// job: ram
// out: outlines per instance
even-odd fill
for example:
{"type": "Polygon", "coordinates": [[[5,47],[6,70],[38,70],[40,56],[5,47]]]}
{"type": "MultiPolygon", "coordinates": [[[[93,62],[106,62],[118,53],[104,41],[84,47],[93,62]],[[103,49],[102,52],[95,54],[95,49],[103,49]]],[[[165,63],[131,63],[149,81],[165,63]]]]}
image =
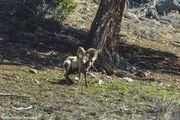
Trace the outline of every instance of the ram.
{"type": "Polygon", "coordinates": [[[81,75],[83,72],[85,79],[85,84],[87,87],[87,79],[86,81],[87,74],[89,71],[89,70],[97,58],[98,56],[98,51],[96,49],[92,48],[89,48],[86,52],[83,47],[79,47],[77,51],[77,56],[71,56],[67,57],[65,61],[64,62],[63,66],[65,71],[65,79],[67,80],[70,78],[67,76],[71,75],[69,74],[78,73],[79,83],[78,82],[79,86],[81,82],[81,75]]]}

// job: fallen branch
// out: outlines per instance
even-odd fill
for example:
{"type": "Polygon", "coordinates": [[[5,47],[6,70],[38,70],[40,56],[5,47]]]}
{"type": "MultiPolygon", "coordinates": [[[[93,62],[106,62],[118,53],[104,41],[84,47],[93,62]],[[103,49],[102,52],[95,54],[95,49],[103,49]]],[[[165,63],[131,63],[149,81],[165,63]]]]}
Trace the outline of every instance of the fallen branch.
{"type": "Polygon", "coordinates": [[[178,41],[171,41],[171,44],[177,47],[180,47],[180,42],[178,41]]]}
{"type": "Polygon", "coordinates": [[[178,71],[173,70],[161,69],[156,69],[162,72],[164,72],[174,74],[180,75],[180,72],[178,71]]]}
{"type": "Polygon", "coordinates": [[[152,59],[161,60],[165,60],[166,58],[167,57],[157,56],[138,56],[134,58],[143,59],[152,59]]]}
{"type": "Polygon", "coordinates": [[[33,108],[33,106],[31,105],[28,107],[22,107],[16,108],[18,107],[11,107],[15,110],[20,110],[18,111],[24,110],[28,110],[33,108]]]}
{"type": "Polygon", "coordinates": [[[21,95],[9,93],[0,93],[0,96],[8,96],[21,97],[28,97],[29,98],[31,96],[24,94],[21,95]]]}

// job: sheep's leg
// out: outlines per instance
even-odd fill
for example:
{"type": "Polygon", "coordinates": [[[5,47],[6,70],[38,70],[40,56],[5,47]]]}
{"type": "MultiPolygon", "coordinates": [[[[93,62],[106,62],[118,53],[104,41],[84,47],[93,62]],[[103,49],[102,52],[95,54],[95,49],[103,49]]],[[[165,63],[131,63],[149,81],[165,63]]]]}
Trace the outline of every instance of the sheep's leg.
{"type": "Polygon", "coordinates": [[[87,76],[87,72],[84,73],[85,80],[85,84],[86,88],[88,86],[87,83],[87,79],[86,81],[87,76]]]}
{"type": "Polygon", "coordinates": [[[81,72],[79,72],[79,80],[78,85],[80,85],[81,81],[81,72]]]}
{"type": "Polygon", "coordinates": [[[66,70],[64,75],[67,83],[68,83],[69,77],[68,78],[69,73],[69,70],[66,70]]]}

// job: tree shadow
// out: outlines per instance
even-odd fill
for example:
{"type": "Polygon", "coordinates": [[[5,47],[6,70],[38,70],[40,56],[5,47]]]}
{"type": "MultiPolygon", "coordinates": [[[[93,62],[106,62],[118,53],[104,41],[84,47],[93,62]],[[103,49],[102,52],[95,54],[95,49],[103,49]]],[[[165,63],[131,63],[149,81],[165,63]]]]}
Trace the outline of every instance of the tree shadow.
{"type": "Polygon", "coordinates": [[[2,1],[0,6],[3,11],[4,12],[0,12],[0,64],[15,65],[21,65],[34,66],[38,68],[45,67],[49,67],[60,66],[65,57],[71,54],[75,54],[78,47],[83,45],[83,41],[84,37],[88,32],[80,30],[74,28],[67,25],[62,25],[62,22],[68,14],[68,12],[72,11],[75,6],[76,5],[70,2],[60,1],[35,1],[31,2],[27,1],[14,1],[10,2],[6,1],[2,1]],[[63,7],[60,11],[58,10],[63,7]]]}
{"type": "MultiPolygon", "coordinates": [[[[0,15],[0,31],[0,64],[13,65],[19,65],[34,66],[39,69],[43,67],[56,67],[61,66],[64,59],[69,55],[75,55],[76,51],[79,46],[84,46],[86,38],[87,38],[88,30],[83,30],[72,27],[68,25],[62,25],[58,22],[54,20],[50,19],[46,19],[42,17],[37,21],[40,29],[35,32],[29,32],[17,31],[14,29],[7,31],[7,29],[10,25],[9,20],[11,20],[13,12],[12,14],[11,11],[8,15],[1,12],[0,15]]],[[[158,71],[166,73],[180,74],[180,62],[179,58],[174,54],[166,52],[145,48],[133,45],[123,44],[123,43],[118,46],[120,56],[124,58],[124,62],[119,61],[122,66],[125,65],[124,69],[127,64],[123,64],[128,62],[128,64],[133,65],[138,67],[138,69],[142,69],[158,71]]],[[[15,15],[17,13],[14,17],[20,18],[22,20],[26,23],[25,19],[31,19],[35,17],[37,13],[37,9],[33,9],[35,14],[29,16],[25,13],[31,12],[27,8],[23,6],[18,7],[23,7],[25,11],[18,11],[24,15],[24,16],[19,15],[18,16],[18,12],[14,13],[15,15]]],[[[16,25],[20,25],[21,28],[21,21],[16,21],[16,25]]],[[[51,5],[48,2],[47,5],[51,5]]],[[[32,25],[27,25],[33,27],[32,25]]],[[[37,3],[40,4],[42,3],[37,3]]],[[[35,8],[38,6],[34,7],[35,8]]]]}
{"type": "Polygon", "coordinates": [[[0,64],[15,65],[20,65],[35,66],[40,69],[40,66],[46,67],[50,67],[61,66],[62,63],[65,58],[69,55],[75,55],[76,51],[79,46],[83,46],[85,38],[87,34],[87,31],[83,30],[76,29],[67,25],[61,25],[57,22],[52,20],[48,20],[43,24],[48,24],[49,27],[45,26],[43,26],[41,31],[33,32],[35,33],[20,32],[16,32],[12,34],[6,33],[0,33],[1,34],[0,47],[0,64]]]}
{"type": "MultiPolygon", "coordinates": [[[[42,30],[32,33],[22,32],[6,33],[0,32],[0,64],[9,65],[19,65],[34,66],[38,69],[45,67],[61,67],[64,60],[68,55],[75,55],[76,51],[79,46],[85,46],[86,40],[88,34],[88,30],[83,30],[72,27],[68,25],[60,25],[57,21],[49,20],[44,20],[44,24],[41,29],[42,30]]],[[[180,75],[180,58],[174,54],[167,52],[156,50],[149,48],[144,48],[139,46],[126,44],[122,42],[118,47],[119,55],[124,58],[120,63],[122,69],[126,67],[127,63],[131,65],[136,66],[138,69],[147,70],[159,71],[164,73],[168,73],[180,75]]]]}
{"type": "Polygon", "coordinates": [[[123,43],[118,46],[118,50],[120,54],[121,57],[123,57],[126,64],[124,64],[123,68],[127,68],[127,62],[129,66],[130,65],[137,67],[138,69],[145,70],[160,71],[158,72],[169,73],[179,75],[180,75],[180,58],[174,54],[168,52],[164,52],[162,51],[156,50],[149,48],[144,48],[139,46],[126,44],[123,43]]]}

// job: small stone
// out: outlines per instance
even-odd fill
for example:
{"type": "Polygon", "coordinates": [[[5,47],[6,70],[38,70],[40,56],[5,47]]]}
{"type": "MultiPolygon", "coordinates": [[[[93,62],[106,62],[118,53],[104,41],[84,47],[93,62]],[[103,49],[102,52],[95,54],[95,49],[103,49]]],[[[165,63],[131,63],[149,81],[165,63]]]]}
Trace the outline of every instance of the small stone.
{"type": "Polygon", "coordinates": [[[37,70],[35,69],[30,69],[30,72],[34,74],[37,74],[37,70]]]}
{"type": "Polygon", "coordinates": [[[99,80],[98,82],[100,86],[101,85],[104,84],[104,81],[100,79],[99,80]]]}
{"type": "Polygon", "coordinates": [[[130,19],[132,19],[138,21],[139,20],[137,16],[136,15],[136,14],[128,12],[126,12],[125,14],[124,12],[124,17],[130,19]]]}
{"type": "Polygon", "coordinates": [[[125,80],[128,82],[134,82],[134,80],[132,78],[126,77],[122,79],[125,80]]]}

